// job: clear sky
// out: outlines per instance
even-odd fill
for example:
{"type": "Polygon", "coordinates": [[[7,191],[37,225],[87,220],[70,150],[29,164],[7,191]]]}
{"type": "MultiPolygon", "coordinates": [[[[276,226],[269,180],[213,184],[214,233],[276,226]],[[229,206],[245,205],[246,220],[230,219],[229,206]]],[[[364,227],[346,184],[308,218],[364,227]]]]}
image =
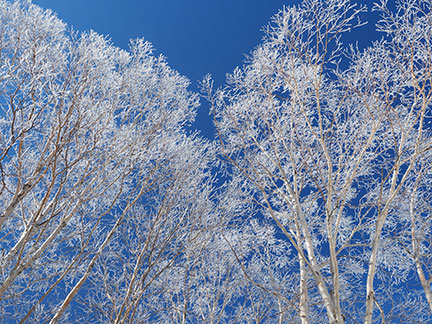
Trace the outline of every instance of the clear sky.
{"type": "MultiPolygon", "coordinates": [[[[44,8],[49,8],[56,12],[58,17],[76,30],[83,31],[92,29],[101,34],[109,35],[115,45],[126,49],[130,39],[141,37],[151,42],[158,52],[166,56],[171,67],[190,79],[192,83],[191,90],[196,90],[197,81],[208,73],[212,75],[217,86],[223,85],[226,74],[231,72],[237,66],[242,65],[244,58],[260,41],[263,35],[261,28],[285,5],[297,4],[299,0],[121,0],[33,0],[34,3],[44,8]]],[[[198,113],[196,126],[200,129],[203,135],[212,138],[214,132],[208,115],[206,104],[198,113]]],[[[352,35],[360,40],[370,37],[370,32],[362,31],[352,35]]],[[[369,3],[369,8],[372,1],[365,0],[361,3],[369,3]]]]}

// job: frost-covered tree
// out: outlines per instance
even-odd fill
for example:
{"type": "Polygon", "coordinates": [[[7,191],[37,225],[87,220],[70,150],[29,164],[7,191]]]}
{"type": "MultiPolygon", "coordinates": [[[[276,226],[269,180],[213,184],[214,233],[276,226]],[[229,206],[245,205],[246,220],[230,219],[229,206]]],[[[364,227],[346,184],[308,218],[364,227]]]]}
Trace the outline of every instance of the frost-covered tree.
{"type": "Polygon", "coordinates": [[[182,269],[191,267],[192,260],[189,256],[206,238],[206,230],[217,226],[217,219],[211,217],[213,204],[210,200],[211,191],[209,186],[205,186],[209,161],[203,148],[208,147],[206,143],[196,138],[183,139],[181,143],[172,143],[177,147],[171,151],[176,153],[169,158],[170,167],[165,175],[165,183],[153,189],[151,193],[145,197],[146,201],[137,204],[129,210],[101,255],[91,277],[91,283],[85,287],[86,294],[81,297],[79,302],[86,307],[85,322],[114,323],[143,323],[160,321],[173,311],[179,313],[178,309],[173,309],[168,296],[172,290],[184,285],[184,275],[182,269]]]}
{"type": "MultiPolygon", "coordinates": [[[[364,8],[347,0],[305,0],[301,5],[283,8],[267,27],[264,40],[252,53],[244,67],[236,69],[228,78],[228,86],[213,93],[210,79],[206,78],[202,84],[212,104],[221,155],[232,169],[233,189],[231,193],[232,201],[251,200],[255,206],[255,218],[274,227],[274,234],[267,233],[268,240],[282,237],[291,244],[288,253],[296,256],[296,264],[291,267],[293,274],[300,277],[284,288],[288,291],[294,289],[298,292],[298,300],[287,298],[298,307],[295,322],[364,323],[395,321],[426,322],[431,321],[430,258],[430,182],[432,135],[430,123],[432,91],[432,14],[430,1],[398,1],[395,13],[386,8],[386,0],[373,6],[382,15],[376,29],[383,33],[383,38],[362,51],[348,44],[348,31],[362,24],[357,18],[364,8]]],[[[276,268],[267,267],[264,277],[281,275],[276,268]]],[[[263,268],[266,258],[258,257],[245,263],[258,262],[263,268]]],[[[245,272],[254,271],[244,266],[245,272]]]]}
{"type": "Polygon", "coordinates": [[[373,7],[382,16],[376,28],[384,37],[363,50],[349,45],[349,31],[363,24],[358,18],[366,9],[347,0],[304,0],[301,5],[283,8],[266,28],[264,41],[251,54],[244,67],[234,70],[225,88],[213,92],[210,77],[202,82],[212,106],[217,133],[216,146],[185,130],[185,125],[193,120],[198,97],[187,90],[189,82],[169,67],[163,57],[153,55],[151,45],[143,40],[132,41],[128,51],[121,50],[95,32],[79,33],[70,30],[54,14],[26,1],[0,1],[0,319],[6,323],[261,323],[424,323],[432,321],[431,197],[432,151],[431,113],[432,85],[432,4],[430,0],[399,0],[393,13],[382,0],[373,7]],[[215,164],[224,172],[215,187],[215,164]],[[217,149],[222,161],[214,164],[213,157],[217,149]]]}
{"type": "Polygon", "coordinates": [[[118,323],[133,322],[136,311],[143,315],[139,301],[146,294],[151,295],[155,289],[152,284],[161,273],[175,264],[190,241],[196,240],[206,222],[211,178],[208,174],[209,145],[193,135],[187,136],[182,126],[193,120],[198,97],[187,90],[188,81],[170,68],[163,57],[153,56],[151,44],[141,40],[133,41],[128,52],[116,48],[104,37],[92,32],[79,34],[69,30],[51,11],[45,11],[29,2],[0,0],[0,279],[0,317],[2,322],[31,323],[74,321],[83,317],[79,310],[94,316],[96,309],[89,309],[98,303],[112,307],[111,316],[100,318],[118,323]]]}

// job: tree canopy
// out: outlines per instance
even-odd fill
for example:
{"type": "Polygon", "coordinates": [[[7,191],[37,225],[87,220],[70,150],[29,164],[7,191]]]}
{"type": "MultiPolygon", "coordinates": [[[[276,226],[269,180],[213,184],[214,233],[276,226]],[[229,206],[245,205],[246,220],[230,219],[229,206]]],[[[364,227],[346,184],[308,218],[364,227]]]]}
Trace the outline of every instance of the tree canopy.
{"type": "Polygon", "coordinates": [[[365,23],[358,18],[367,8],[345,0],[305,0],[298,6],[283,7],[266,26],[262,43],[253,50],[244,65],[234,70],[224,87],[214,89],[210,75],[202,79],[202,95],[210,104],[216,130],[215,139],[205,139],[190,129],[200,97],[189,90],[189,81],[169,66],[165,58],[154,54],[151,44],[140,39],[132,41],[128,52],[115,47],[106,37],[90,32],[79,33],[70,29],[51,12],[25,1],[0,0],[0,316],[4,323],[340,323],[424,323],[432,321],[431,261],[432,151],[431,107],[432,93],[432,4],[430,0],[399,0],[395,11],[389,10],[385,0],[372,6],[382,16],[376,27],[382,38],[361,50],[345,35],[365,23]]]}

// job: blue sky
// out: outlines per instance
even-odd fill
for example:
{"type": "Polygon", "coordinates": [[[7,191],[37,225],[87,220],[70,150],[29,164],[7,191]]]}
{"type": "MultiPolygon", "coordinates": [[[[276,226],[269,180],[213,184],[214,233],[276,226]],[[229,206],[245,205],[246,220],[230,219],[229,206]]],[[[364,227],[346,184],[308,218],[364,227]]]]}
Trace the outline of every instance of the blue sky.
{"type": "MultiPolygon", "coordinates": [[[[291,5],[300,2],[296,0],[121,0],[33,0],[34,3],[44,8],[49,8],[56,12],[58,17],[76,30],[83,31],[92,29],[101,34],[109,35],[115,45],[126,49],[130,39],[141,37],[151,42],[158,52],[166,56],[171,67],[190,79],[192,83],[191,89],[196,90],[197,81],[209,72],[214,77],[216,86],[223,85],[226,74],[231,72],[237,66],[242,65],[245,57],[260,41],[263,35],[262,28],[284,5],[291,5]]],[[[203,135],[212,138],[214,131],[204,102],[197,116],[196,127],[201,130],[203,135]]],[[[354,39],[367,42],[371,35],[370,30],[363,28],[362,30],[351,34],[354,39]]],[[[370,8],[372,0],[363,0],[370,8]]]]}

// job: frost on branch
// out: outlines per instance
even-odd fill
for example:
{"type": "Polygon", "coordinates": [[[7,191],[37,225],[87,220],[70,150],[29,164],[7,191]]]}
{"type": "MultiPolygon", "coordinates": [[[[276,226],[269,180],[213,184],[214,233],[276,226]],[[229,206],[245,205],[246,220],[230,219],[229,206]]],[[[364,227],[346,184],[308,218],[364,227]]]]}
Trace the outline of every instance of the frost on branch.
{"type": "MultiPolygon", "coordinates": [[[[70,30],[52,13],[29,3],[2,1],[0,5],[0,233],[1,240],[0,287],[0,316],[3,321],[24,322],[56,322],[77,316],[74,302],[81,291],[93,291],[97,282],[107,283],[113,278],[120,289],[139,280],[141,292],[136,287],[118,293],[112,320],[134,320],[142,301],[152,289],[152,276],[157,277],[176,262],[186,246],[183,241],[198,237],[202,223],[206,222],[209,177],[207,173],[211,147],[196,136],[187,136],[182,127],[193,120],[198,97],[188,91],[189,81],[170,68],[164,58],[153,56],[151,44],[140,40],[132,41],[129,52],[115,48],[106,38],[92,31],[80,34],[70,30]],[[145,286],[143,275],[148,276],[145,286]],[[146,264],[148,272],[141,270],[146,264]],[[107,273],[102,279],[99,273],[107,273]]],[[[112,294],[101,285],[93,296],[103,296],[103,304],[109,303],[112,294]]],[[[92,305],[100,300],[86,300],[82,305],[92,305]]]]}
{"type": "Polygon", "coordinates": [[[169,67],[164,57],[154,55],[150,44],[140,39],[132,42],[129,51],[120,50],[95,32],[75,33],[51,13],[31,4],[0,0],[0,317],[4,322],[193,323],[321,323],[430,322],[432,306],[431,277],[431,98],[431,1],[399,1],[395,13],[388,9],[384,0],[373,7],[382,15],[377,27],[385,36],[362,51],[348,45],[347,32],[364,24],[357,18],[367,9],[344,0],[305,0],[301,5],[283,8],[266,28],[263,42],[252,52],[244,66],[233,71],[226,87],[214,91],[211,77],[206,77],[201,85],[210,102],[217,130],[216,143],[210,143],[184,131],[184,126],[193,120],[198,98],[187,90],[188,81],[169,67]],[[213,165],[220,166],[224,176],[214,173],[213,165]],[[220,158],[217,164],[212,158],[217,152],[220,158]]]}
{"type": "MultiPolygon", "coordinates": [[[[432,308],[429,276],[430,260],[425,254],[430,246],[428,224],[430,205],[427,186],[430,170],[431,129],[428,125],[431,113],[431,71],[430,24],[432,17],[430,1],[399,1],[396,14],[387,9],[385,0],[374,7],[383,14],[377,30],[387,33],[386,37],[363,50],[352,49],[349,53],[344,33],[363,24],[357,18],[364,8],[342,1],[303,1],[302,5],[285,8],[278,13],[267,28],[264,40],[252,53],[244,66],[236,69],[228,79],[228,86],[212,96],[221,156],[232,168],[232,182],[236,188],[230,201],[249,200],[254,204],[255,217],[275,228],[275,238],[284,237],[298,263],[291,269],[300,277],[290,288],[299,294],[290,301],[299,308],[297,321],[303,323],[328,322],[332,323],[355,322],[371,323],[376,320],[414,316],[414,299],[425,307],[422,319],[428,322],[432,308]],[[421,296],[414,294],[406,285],[414,281],[423,292],[421,296]],[[405,306],[408,311],[400,313],[405,306]]],[[[280,323],[289,321],[284,312],[277,316],[280,323]]],[[[279,273],[274,269],[269,275],[276,277],[279,273]]]]}

